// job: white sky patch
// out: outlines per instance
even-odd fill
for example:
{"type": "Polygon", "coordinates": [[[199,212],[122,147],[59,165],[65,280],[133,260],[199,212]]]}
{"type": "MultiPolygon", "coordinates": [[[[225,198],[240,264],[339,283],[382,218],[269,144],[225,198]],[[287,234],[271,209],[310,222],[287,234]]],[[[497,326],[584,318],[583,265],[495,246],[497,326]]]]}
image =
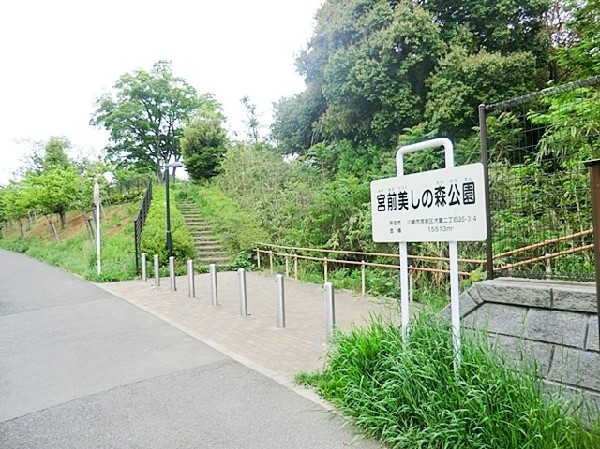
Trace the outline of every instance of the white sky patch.
{"type": "Polygon", "coordinates": [[[0,6],[0,139],[0,184],[5,184],[30,146],[16,143],[21,139],[46,140],[52,136],[67,136],[79,152],[96,156],[107,143],[107,133],[89,125],[95,99],[124,73],[140,68],[149,70],[157,60],[171,60],[175,76],[183,77],[201,93],[212,93],[223,106],[229,129],[243,136],[245,111],[240,99],[246,94],[257,104],[261,120],[266,126],[272,122],[272,102],[304,90],[304,81],[295,71],[294,58],[305,46],[313,30],[315,13],[324,0],[237,0],[205,1],[108,0],[94,3],[70,0],[21,0],[0,6]]]}

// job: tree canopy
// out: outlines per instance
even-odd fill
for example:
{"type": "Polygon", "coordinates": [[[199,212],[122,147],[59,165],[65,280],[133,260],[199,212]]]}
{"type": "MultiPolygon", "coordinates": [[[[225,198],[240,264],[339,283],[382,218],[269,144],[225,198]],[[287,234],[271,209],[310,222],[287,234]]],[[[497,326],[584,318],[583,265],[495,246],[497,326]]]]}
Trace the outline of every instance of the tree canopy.
{"type": "Polygon", "coordinates": [[[357,146],[373,144],[385,148],[395,147],[400,137],[406,130],[425,123],[428,130],[438,130],[449,137],[466,135],[476,123],[476,108],[479,103],[498,101],[510,95],[519,95],[544,86],[547,80],[550,43],[546,22],[549,0],[501,0],[493,2],[424,0],[416,2],[408,0],[326,0],[317,13],[313,36],[296,60],[298,72],[305,78],[307,89],[302,93],[280,100],[275,106],[273,136],[283,154],[305,154],[311,146],[323,141],[328,142],[348,141],[357,146]]]}
{"type": "Polygon", "coordinates": [[[173,75],[170,62],[160,61],[155,63],[150,71],[139,69],[121,76],[114,85],[111,92],[103,94],[98,98],[91,122],[110,131],[110,144],[107,149],[108,156],[119,164],[148,170],[154,169],[160,179],[161,163],[173,160],[178,161],[181,157],[180,142],[185,126],[198,111],[207,110],[216,110],[219,106],[211,95],[199,96],[195,88],[187,83],[184,79],[173,75]]]}

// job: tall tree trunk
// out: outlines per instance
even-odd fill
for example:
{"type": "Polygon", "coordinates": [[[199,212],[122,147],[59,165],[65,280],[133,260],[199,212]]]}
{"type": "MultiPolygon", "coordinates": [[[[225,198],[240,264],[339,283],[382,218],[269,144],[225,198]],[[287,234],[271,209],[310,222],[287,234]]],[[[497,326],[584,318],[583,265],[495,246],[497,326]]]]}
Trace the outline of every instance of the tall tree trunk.
{"type": "Polygon", "coordinates": [[[50,215],[46,215],[46,218],[48,222],[51,229],[52,234],[56,241],[56,242],[60,242],[55,226],[53,221],[52,220],[50,215]]]}

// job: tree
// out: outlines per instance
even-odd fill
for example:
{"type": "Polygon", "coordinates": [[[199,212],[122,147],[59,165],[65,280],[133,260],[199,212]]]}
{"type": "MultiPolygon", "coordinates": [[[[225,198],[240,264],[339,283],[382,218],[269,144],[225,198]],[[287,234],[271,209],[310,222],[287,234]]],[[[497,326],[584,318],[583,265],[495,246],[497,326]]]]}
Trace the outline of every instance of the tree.
{"type": "Polygon", "coordinates": [[[432,127],[453,138],[466,137],[478,123],[478,105],[483,103],[488,104],[529,92],[533,89],[536,71],[535,60],[529,52],[516,52],[505,55],[498,53],[489,53],[483,50],[475,54],[469,55],[464,47],[454,47],[440,62],[437,68],[428,79],[429,88],[426,117],[432,127]]]}
{"type": "Polygon", "coordinates": [[[475,53],[484,50],[491,52],[499,52],[503,54],[514,52],[529,51],[536,57],[539,65],[546,64],[549,45],[548,39],[543,32],[546,26],[545,15],[550,5],[550,0],[496,0],[492,1],[472,0],[419,0],[419,4],[428,11],[433,14],[440,26],[445,40],[454,44],[465,45],[465,39],[470,42],[469,51],[475,53]]]}
{"type": "MultiPolygon", "coordinates": [[[[50,215],[55,213],[60,215],[62,228],[66,227],[66,212],[70,210],[77,202],[83,190],[80,175],[74,167],[55,167],[36,175],[30,175],[22,181],[31,199],[31,207],[40,213],[45,215],[52,226],[50,215]]],[[[58,241],[55,231],[53,231],[55,237],[58,241]]]]}
{"type": "Polygon", "coordinates": [[[595,76],[600,74],[600,0],[586,0],[582,2],[572,1],[570,4],[569,12],[572,16],[571,20],[566,24],[575,35],[573,42],[569,46],[559,49],[557,58],[563,69],[567,70],[569,77],[574,79],[579,78],[595,76]]]}
{"type": "Polygon", "coordinates": [[[254,143],[258,143],[260,138],[260,123],[258,117],[256,104],[251,101],[250,97],[246,95],[240,100],[244,106],[246,110],[246,120],[244,123],[247,128],[247,136],[250,141],[254,143]]]}
{"type": "Polygon", "coordinates": [[[159,179],[161,175],[161,163],[172,160],[179,160],[181,156],[179,145],[185,126],[197,110],[206,107],[216,107],[214,98],[209,95],[199,97],[195,89],[182,78],[174,76],[169,62],[160,61],[154,64],[151,71],[139,70],[122,75],[113,87],[113,91],[98,98],[91,123],[110,131],[111,144],[107,149],[108,156],[124,165],[147,169],[154,168],[159,179]]]}
{"type": "Polygon", "coordinates": [[[220,162],[226,150],[228,142],[226,130],[222,126],[221,118],[215,114],[195,119],[189,126],[185,128],[181,142],[181,147],[184,160],[188,174],[192,180],[197,181],[209,179],[218,174],[220,162]]]}
{"type": "MultiPolygon", "coordinates": [[[[302,145],[306,144],[307,136],[321,136],[326,140],[348,139],[357,144],[371,143],[383,146],[393,145],[398,134],[404,128],[417,124],[422,118],[426,89],[425,80],[444,50],[438,26],[424,9],[410,1],[358,0],[345,1],[328,0],[317,14],[317,26],[307,48],[297,59],[298,70],[305,76],[308,95],[287,103],[282,103],[277,112],[300,114],[297,120],[301,129],[302,145]],[[313,122],[307,126],[307,118],[313,122]]],[[[275,118],[279,130],[286,129],[285,125],[293,120],[275,118]]]]}

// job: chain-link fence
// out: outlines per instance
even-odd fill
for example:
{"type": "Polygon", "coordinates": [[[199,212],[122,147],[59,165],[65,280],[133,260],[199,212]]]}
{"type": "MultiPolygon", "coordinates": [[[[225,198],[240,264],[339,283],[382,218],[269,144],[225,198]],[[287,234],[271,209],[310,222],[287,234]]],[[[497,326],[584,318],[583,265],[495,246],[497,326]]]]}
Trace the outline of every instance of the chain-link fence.
{"type": "Polygon", "coordinates": [[[488,244],[488,271],[493,268],[494,276],[510,276],[532,278],[549,278],[584,281],[593,280],[594,268],[592,245],[591,189],[588,171],[582,162],[600,157],[600,76],[552,88],[536,93],[480,107],[481,134],[483,159],[488,168],[491,238],[488,244]]]}

